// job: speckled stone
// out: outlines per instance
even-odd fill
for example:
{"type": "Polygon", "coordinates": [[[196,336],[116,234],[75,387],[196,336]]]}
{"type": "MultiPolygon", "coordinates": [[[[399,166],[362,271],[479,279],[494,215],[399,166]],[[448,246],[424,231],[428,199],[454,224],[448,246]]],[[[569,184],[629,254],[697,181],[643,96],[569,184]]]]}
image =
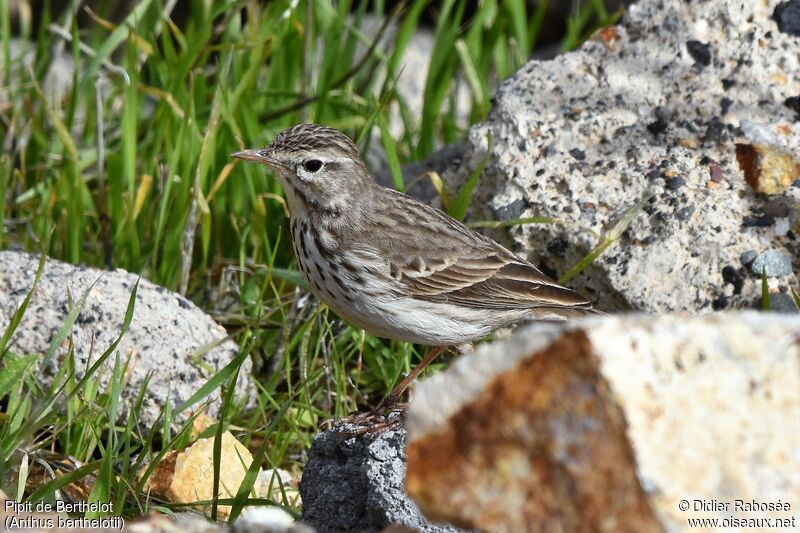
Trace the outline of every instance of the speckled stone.
{"type": "Polygon", "coordinates": [[[721,277],[724,266],[740,264],[740,256],[748,250],[780,250],[790,258],[794,269],[772,283],[800,287],[800,209],[791,188],[781,193],[790,209],[785,218],[769,215],[766,203],[775,200],[756,193],[746,181],[736,155],[736,143],[765,143],[784,153],[800,154],[800,129],[794,109],[784,103],[800,93],[796,75],[800,70],[797,38],[778,30],[772,14],[780,2],[649,0],[630,5],[619,26],[603,30],[577,50],[548,61],[531,61],[498,88],[488,120],[471,129],[463,163],[442,175],[451,197],[489,152],[489,160],[473,194],[469,220],[495,219],[508,205],[524,206],[518,217],[556,217],[563,223],[525,225],[489,232],[555,276],[567,271],[602,241],[629,209],[634,211],[633,221],[620,238],[569,285],[590,297],[603,311],[626,310],[711,312],[723,302],[732,309],[758,305],[761,290],[759,276],[748,274],[738,295],[721,277]],[[561,243],[556,254],[547,247],[554,241],[561,243]]]}
{"type": "MultiPolygon", "coordinates": [[[[117,348],[122,362],[129,364],[121,397],[121,418],[125,417],[148,376],[149,381],[138,417],[139,428],[146,433],[156,421],[162,408],[169,402],[173,409],[186,400],[239,354],[239,348],[232,340],[225,340],[226,331],[192,303],[181,296],[140,278],[132,323],[117,348]]],[[[120,269],[113,271],[71,265],[52,259],[47,259],[43,273],[27,311],[11,339],[10,351],[20,354],[44,354],[69,313],[68,297],[75,304],[89,291],[85,304],[73,326],[69,337],[73,342],[77,377],[81,378],[86,370],[116,339],[121,331],[129,299],[138,276],[120,269]]],[[[17,307],[31,289],[39,260],[35,255],[0,250],[0,333],[5,331],[17,307]]],[[[237,389],[238,400],[252,403],[255,396],[251,375],[251,363],[248,357],[242,364],[237,389]]],[[[56,370],[64,360],[68,347],[66,341],[58,348],[53,359],[40,373],[43,384],[50,383],[56,370]]],[[[214,419],[220,413],[221,401],[218,390],[208,398],[212,400],[205,412],[214,419]]],[[[101,384],[108,383],[114,363],[113,354],[100,369],[101,384]]],[[[175,425],[185,422],[192,409],[175,416],[175,425]]]]}
{"type": "Polygon", "coordinates": [[[770,295],[770,311],[781,313],[796,314],[800,313],[800,310],[794,300],[792,295],[788,293],[776,293],[770,295]]]}
{"type": "Polygon", "coordinates": [[[758,255],[754,250],[747,250],[740,255],[740,260],[742,265],[746,266],[750,266],[758,255]]]}
{"type": "Polygon", "coordinates": [[[751,266],[752,271],[758,275],[762,275],[762,271],[768,278],[786,276],[792,273],[792,264],[791,260],[787,254],[780,250],[768,250],[759,255],[753,262],[751,266]]]}

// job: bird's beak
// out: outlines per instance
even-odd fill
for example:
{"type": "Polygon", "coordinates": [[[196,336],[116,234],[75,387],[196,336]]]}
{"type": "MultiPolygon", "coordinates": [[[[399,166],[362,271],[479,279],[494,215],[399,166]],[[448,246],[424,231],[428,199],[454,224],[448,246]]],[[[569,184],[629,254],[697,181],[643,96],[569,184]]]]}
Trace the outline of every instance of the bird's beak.
{"type": "Polygon", "coordinates": [[[253,149],[249,150],[244,150],[231,154],[231,157],[255,162],[268,165],[273,168],[282,168],[286,166],[281,161],[269,156],[267,149],[253,149]]]}

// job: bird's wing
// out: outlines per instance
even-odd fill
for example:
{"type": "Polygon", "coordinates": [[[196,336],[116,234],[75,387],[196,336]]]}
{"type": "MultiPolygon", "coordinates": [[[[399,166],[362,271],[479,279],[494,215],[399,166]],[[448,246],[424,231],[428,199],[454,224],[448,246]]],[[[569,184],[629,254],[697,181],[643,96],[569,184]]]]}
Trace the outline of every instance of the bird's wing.
{"type": "Polygon", "coordinates": [[[394,193],[389,196],[393,205],[378,216],[368,245],[373,259],[377,256],[383,258],[383,272],[397,282],[405,294],[420,300],[455,304],[467,307],[491,309],[526,308],[562,308],[589,309],[592,305],[585,297],[556,283],[531,264],[488,238],[472,230],[438,210],[399,193],[394,193]]]}

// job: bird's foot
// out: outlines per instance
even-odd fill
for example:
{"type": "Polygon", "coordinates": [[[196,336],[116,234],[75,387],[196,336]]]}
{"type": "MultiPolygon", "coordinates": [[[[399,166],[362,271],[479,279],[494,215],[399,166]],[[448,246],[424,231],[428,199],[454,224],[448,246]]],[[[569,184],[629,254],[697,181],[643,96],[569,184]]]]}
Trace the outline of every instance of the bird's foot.
{"type": "Polygon", "coordinates": [[[340,433],[348,437],[370,433],[374,433],[396,427],[404,421],[407,404],[397,402],[404,392],[427,366],[445,349],[441,346],[435,346],[429,349],[423,361],[416,365],[413,370],[400,381],[378,407],[365,413],[358,413],[345,418],[326,421],[320,426],[324,429],[348,428],[340,433]]]}
{"type": "Polygon", "coordinates": [[[405,410],[408,404],[384,401],[377,408],[361,413],[355,413],[347,417],[326,420],[320,426],[325,431],[334,429],[339,430],[344,437],[348,438],[369,433],[376,433],[390,429],[402,424],[405,419],[405,410]]]}

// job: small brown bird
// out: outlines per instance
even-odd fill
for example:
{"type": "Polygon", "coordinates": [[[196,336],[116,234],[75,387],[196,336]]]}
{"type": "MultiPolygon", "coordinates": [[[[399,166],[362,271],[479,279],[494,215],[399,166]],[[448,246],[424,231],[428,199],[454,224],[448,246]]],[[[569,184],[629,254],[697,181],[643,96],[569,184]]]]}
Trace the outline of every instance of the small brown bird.
{"type": "MultiPolygon", "coordinates": [[[[265,164],[274,170],[285,191],[291,217],[290,226],[298,267],[311,291],[342,318],[376,336],[433,346],[459,345],[481,339],[497,328],[528,320],[573,317],[593,312],[590,300],[548,278],[532,264],[441,211],[394,190],[377,185],[366,168],[354,143],[339,131],[319,125],[300,124],[282,132],[265,148],[237,152],[232,156],[265,164]]],[[[388,397],[393,402],[413,378],[441,350],[434,350],[388,397]]]]}

